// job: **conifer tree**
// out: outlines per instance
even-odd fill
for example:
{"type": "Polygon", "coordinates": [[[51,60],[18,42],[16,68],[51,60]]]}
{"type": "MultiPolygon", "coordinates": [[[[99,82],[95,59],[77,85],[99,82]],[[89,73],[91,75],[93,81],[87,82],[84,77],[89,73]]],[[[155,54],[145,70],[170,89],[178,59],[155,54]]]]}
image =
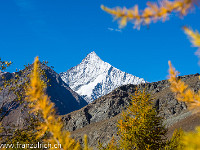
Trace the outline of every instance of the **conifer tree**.
{"type": "Polygon", "coordinates": [[[156,108],[153,107],[153,100],[150,95],[145,90],[141,91],[136,90],[135,94],[132,98],[130,105],[127,109],[127,110],[122,113],[122,117],[118,122],[118,134],[120,137],[120,141],[117,143],[116,139],[114,138],[113,137],[109,144],[105,146],[104,147],[102,143],[99,143],[99,149],[102,150],[130,150],[134,149],[139,150],[157,150],[161,149],[170,150],[175,150],[179,148],[180,139],[182,134],[182,130],[176,130],[173,135],[171,139],[169,141],[166,137],[167,130],[164,125],[163,122],[163,118],[159,116],[157,110],[156,112],[156,108]]]}
{"type": "Polygon", "coordinates": [[[129,150],[136,149],[140,150],[149,149],[161,149],[165,147],[166,145],[166,140],[165,135],[167,131],[167,130],[163,124],[162,119],[162,117],[158,116],[156,109],[152,107],[152,100],[153,100],[150,96],[150,94],[148,94],[144,91],[136,91],[134,96],[132,96],[132,99],[131,104],[128,108],[127,111],[123,112],[121,121],[120,119],[118,123],[118,128],[119,128],[118,132],[120,136],[120,149],[129,150]]]}

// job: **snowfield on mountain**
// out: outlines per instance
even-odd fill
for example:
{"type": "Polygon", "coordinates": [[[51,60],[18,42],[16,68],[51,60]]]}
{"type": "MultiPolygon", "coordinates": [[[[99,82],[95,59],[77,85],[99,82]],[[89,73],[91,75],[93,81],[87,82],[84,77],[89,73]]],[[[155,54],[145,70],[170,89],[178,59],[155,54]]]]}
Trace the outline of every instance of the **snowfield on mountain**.
{"type": "Polygon", "coordinates": [[[81,63],[65,72],[61,73],[60,74],[60,75],[64,82],[68,84],[70,87],[72,89],[84,98],[89,103],[96,99],[109,93],[113,90],[120,86],[129,84],[133,84],[136,85],[141,83],[145,83],[145,80],[143,79],[122,71],[114,67],[108,63],[101,60],[99,56],[93,51],[94,52],[89,53],[82,61],[81,63]]]}

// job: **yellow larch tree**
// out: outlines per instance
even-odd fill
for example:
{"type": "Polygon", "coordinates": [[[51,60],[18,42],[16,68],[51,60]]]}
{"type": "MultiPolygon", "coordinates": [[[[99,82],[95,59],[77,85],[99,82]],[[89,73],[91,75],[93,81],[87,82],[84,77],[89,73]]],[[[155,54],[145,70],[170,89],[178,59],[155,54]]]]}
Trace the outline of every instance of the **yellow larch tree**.
{"type": "Polygon", "coordinates": [[[122,119],[119,120],[118,125],[118,132],[120,136],[120,149],[129,150],[135,149],[139,150],[144,149],[164,149],[165,146],[166,148],[167,142],[166,137],[165,137],[167,130],[164,126],[162,121],[162,117],[158,116],[158,114],[155,108],[153,108],[153,103],[152,105],[153,100],[150,95],[145,90],[143,91],[136,90],[135,94],[132,98],[131,103],[127,110],[122,113],[122,119]]]}
{"type": "Polygon", "coordinates": [[[118,134],[120,138],[119,142],[117,144],[117,141],[113,138],[107,146],[102,146],[104,145],[100,143],[99,149],[102,150],[134,150],[132,149],[141,150],[158,150],[162,149],[169,150],[174,150],[178,149],[181,135],[182,135],[182,131],[180,130],[176,130],[170,140],[168,140],[166,136],[167,130],[163,122],[163,118],[161,117],[153,106],[153,100],[150,95],[144,90],[142,91],[136,90],[135,93],[132,97],[130,105],[127,109],[122,112],[121,118],[118,122],[118,134]]]}
{"type": "MultiPolygon", "coordinates": [[[[37,138],[41,138],[42,137],[47,133],[48,133],[48,138],[43,141],[45,142],[49,142],[52,146],[56,144],[57,144],[62,147],[58,149],[65,150],[80,150],[82,149],[80,145],[80,144],[70,137],[70,132],[63,130],[63,124],[61,120],[61,117],[57,116],[55,112],[54,105],[50,100],[50,98],[46,95],[44,90],[45,84],[40,78],[40,75],[38,70],[39,68],[39,60],[37,56],[34,62],[34,66],[33,71],[30,78],[30,84],[28,88],[27,86],[27,90],[26,94],[27,96],[26,100],[29,102],[29,106],[32,108],[31,112],[35,114],[40,114],[41,118],[41,122],[40,122],[38,127],[37,128],[37,138]]],[[[89,150],[87,143],[87,138],[85,135],[85,145],[84,150],[89,150]]]]}

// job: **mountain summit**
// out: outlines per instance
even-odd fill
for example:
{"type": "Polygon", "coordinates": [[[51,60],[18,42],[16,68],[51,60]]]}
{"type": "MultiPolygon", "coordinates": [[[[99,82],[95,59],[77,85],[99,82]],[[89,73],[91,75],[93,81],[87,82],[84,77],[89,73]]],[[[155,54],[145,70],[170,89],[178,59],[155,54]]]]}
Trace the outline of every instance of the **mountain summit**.
{"type": "Polygon", "coordinates": [[[94,52],[94,51],[90,53],[81,61],[86,63],[89,62],[97,62],[101,60],[99,56],[94,52]]]}
{"type": "Polygon", "coordinates": [[[61,77],[65,83],[66,83],[75,91],[80,95],[85,98],[86,102],[91,102],[96,99],[102,96],[107,94],[116,88],[123,85],[130,84],[136,84],[145,83],[144,79],[132,75],[124,72],[110,65],[109,63],[105,62],[93,51],[93,52],[89,53],[82,61],[81,63],[65,72],[61,73],[60,74],[61,77]]]}

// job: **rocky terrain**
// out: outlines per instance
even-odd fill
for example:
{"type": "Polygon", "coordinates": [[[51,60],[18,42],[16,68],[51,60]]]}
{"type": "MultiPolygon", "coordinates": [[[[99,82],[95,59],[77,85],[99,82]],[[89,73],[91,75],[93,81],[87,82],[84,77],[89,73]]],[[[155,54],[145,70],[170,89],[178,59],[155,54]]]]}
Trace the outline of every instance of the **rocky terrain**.
{"type": "MultiPolygon", "coordinates": [[[[107,144],[113,135],[117,138],[117,129],[116,124],[120,117],[120,113],[128,107],[130,100],[130,95],[134,94],[135,89],[138,88],[140,89],[145,88],[151,94],[154,99],[154,105],[160,113],[159,114],[164,117],[164,121],[165,125],[169,128],[168,136],[171,136],[175,128],[183,127],[184,130],[194,130],[196,125],[200,125],[200,121],[199,116],[193,113],[187,109],[187,105],[183,102],[178,102],[175,97],[175,95],[171,92],[169,88],[170,84],[167,80],[160,81],[151,83],[147,83],[139,85],[125,85],[120,87],[116,89],[110,93],[96,100],[95,101],[79,110],[75,111],[63,116],[63,119],[65,123],[65,129],[66,129],[72,132],[72,136],[79,140],[81,142],[84,134],[87,134],[89,139],[89,145],[95,147],[98,143],[98,139],[102,143],[107,144]]],[[[194,75],[188,75],[179,77],[191,87],[194,91],[198,91],[200,88],[199,73],[194,75]]]]}
{"type": "MultiPolygon", "coordinates": [[[[175,96],[170,90],[170,85],[168,80],[164,80],[151,83],[144,83],[137,85],[130,84],[121,86],[109,93],[95,100],[91,103],[87,105],[86,101],[69,87],[65,82],[63,82],[59,75],[50,68],[45,65],[40,66],[45,72],[47,78],[43,77],[43,80],[49,80],[49,85],[46,90],[47,94],[51,97],[51,101],[55,103],[55,107],[57,110],[58,114],[62,115],[62,118],[64,122],[64,129],[71,131],[71,135],[82,143],[82,138],[84,134],[88,134],[88,141],[90,146],[95,147],[98,145],[98,141],[107,144],[114,135],[117,140],[119,138],[117,134],[117,129],[116,125],[121,116],[122,111],[126,109],[129,104],[131,99],[131,95],[133,95],[136,89],[144,89],[151,94],[154,99],[154,104],[153,104],[159,113],[164,119],[164,123],[169,130],[168,133],[168,137],[170,137],[175,129],[181,127],[186,131],[194,130],[196,126],[200,124],[199,114],[197,112],[196,114],[187,109],[187,105],[183,102],[178,102],[175,97],[175,96]]],[[[26,107],[26,103],[17,102],[15,106],[4,116],[2,123],[4,127],[10,126],[13,124],[18,127],[24,127],[25,119],[28,115],[28,110],[26,107]]],[[[4,114],[2,112],[11,106],[14,102],[15,95],[12,92],[8,94],[6,90],[0,94],[1,118],[4,114]]],[[[186,83],[196,92],[200,89],[199,73],[192,75],[187,75],[178,77],[186,83]]],[[[4,81],[1,76],[5,76],[6,80],[12,79],[17,74],[21,77],[17,84],[23,84],[26,77],[30,73],[32,66],[28,66],[28,70],[24,75],[19,72],[15,73],[0,73],[0,87],[2,87],[4,81]]]]}
{"type": "MultiPolygon", "coordinates": [[[[75,110],[77,110],[81,108],[86,105],[87,105],[87,102],[80,96],[75,92],[64,82],[62,80],[58,74],[50,68],[43,64],[41,67],[45,72],[47,78],[43,77],[45,81],[49,80],[49,82],[46,91],[52,102],[54,102],[57,113],[61,115],[66,114],[75,110]]],[[[26,107],[26,102],[24,103],[20,103],[19,101],[14,101],[15,95],[13,92],[9,92],[9,94],[7,89],[4,89],[0,94],[0,107],[2,111],[1,112],[1,118],[4,114],[5,116],[4,118],[3,116],[3,125],[6,126],[13,124],[16,126],[23,126],[23,125],[28,114],[28,111],[26,107]],[[5,111],[7,110],[12,106],[14,107],[9,110],[10,111],[5,111]],[[5,112],[6,112],[6,116],[4,113],[5,112]]],[[[32,69],[32,65],[30,65],[25,73],[15,72],[17,73],[1,73],[0,76],[0,87],[2,87],[5,80],[1,78],[4,76],[6,80],[12,79],[13,78],[17,75],[21,76],[19,80],[16,84],[20,85],[24,84],[25,78],[26,80],[28,73],[29,75],[32,69]]],[[[24,100],[20,101],[24,102],[24,100]]]]}

